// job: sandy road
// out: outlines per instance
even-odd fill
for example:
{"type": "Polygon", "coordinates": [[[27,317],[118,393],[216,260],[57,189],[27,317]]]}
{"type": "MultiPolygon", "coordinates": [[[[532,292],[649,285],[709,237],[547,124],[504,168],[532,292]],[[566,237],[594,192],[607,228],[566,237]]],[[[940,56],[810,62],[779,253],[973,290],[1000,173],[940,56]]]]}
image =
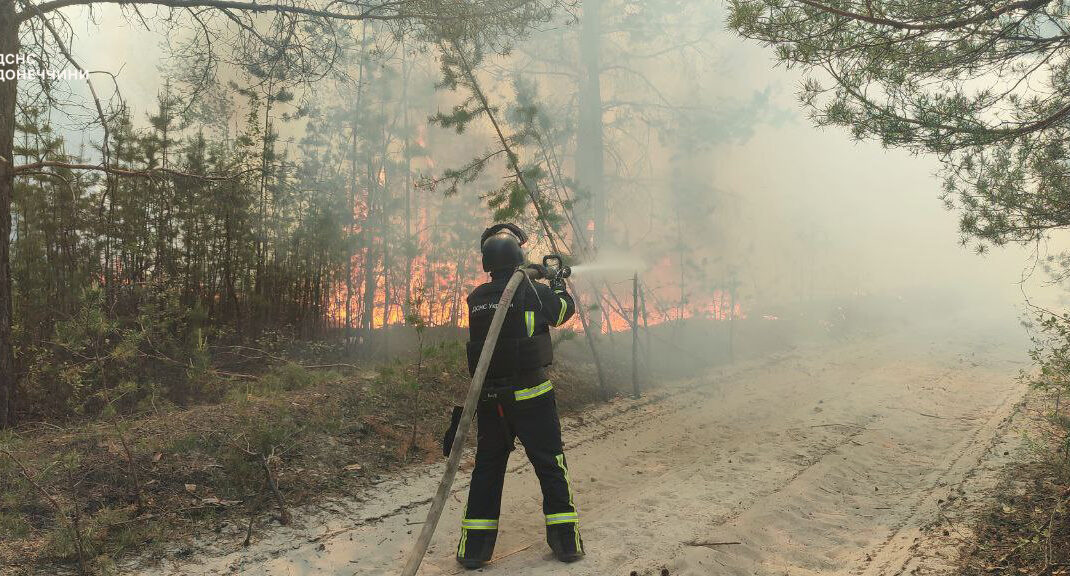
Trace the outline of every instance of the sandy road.
{"type": "MultiPolygon", "coordinates": [[[[946,322],[920,337],[918,328],[857,342],[803,348],[687,382],[666,385],[643,401],[620,400],[567,425],[566,442],[589,557],[568,567],[553,561],[544,542],[538,485],[519,448],[507,480],[496,561],[483,570],[489,574],[578,575],[670,574],[900,574],[912,559],[911,546],[937,512],[937,500],[946,490],[974,472],[995,441],[1010,434],[1009,422],[1025,389],[1014,380],[1025,359],[1023,344],[1013,323],[977,325],[946,322]]],[[[368,500],[333,503],[304,527],[279,530],[240,553],[228,542],[219,543],[223,555],[157,567],[145,573],[192,574],[397,574],[442,468],[435,466],[381,484],[368,500]]],[[[421,571],[426,576],[463,573],[452,559],[467,478],[463,473],[421,571]]]]}

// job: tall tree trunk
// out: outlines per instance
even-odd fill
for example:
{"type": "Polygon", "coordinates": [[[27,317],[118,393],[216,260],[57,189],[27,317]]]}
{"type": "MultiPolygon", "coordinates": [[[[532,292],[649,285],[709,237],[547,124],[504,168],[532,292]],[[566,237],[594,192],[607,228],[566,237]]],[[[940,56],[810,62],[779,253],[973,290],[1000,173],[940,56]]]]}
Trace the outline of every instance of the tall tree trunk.
{"type": "Polygon", "coordinates": [[[358,161],[359,155],[360,119],[363,89],[367,23],[365,20],[362,24],[361,51],[359,58],[359,70],[356,100],[354,108],[351,128],[353,140],[351,150],[351,181],[352,187],[348,199],[346,221],[348,225],[347,232],[345,236],[347,249],[345,308],[345,348],[347,352],[351,352],[352,342],[352,317],[354,312],[352,307],[353,291],[353,262],[355,257],[356,227],[356,211],[357,195],[360,189],[359,182],[358,161]]]}
{"type": "Polygon", "coordinates": [[[450,324],[455,329],[459,327],[460,313],[460,305],[465,284],[466,278],[466,260],[462,258],[456,268],[456,282],[453,291],[450,324]]]}
{"type": "MultiPolygon", "coordinates": [[[[101,228],[104,232],[105,250],[105,269],[103,275],[104,292],[105,304],[110,308],[115,301],[116,285],[121,284],[122,278],[116,283],[115,262],[117,258],[121,261],[123,254],[123,245],[115,226],[116,219],[114,213],[118,188],[118,183],[113,174],[105,174],[104,183],[104,197],[107,204],[107,214],[101,228]]],[[[122,158],[124,141],[120,140],[116,143],[115,158],[122,158]]]]}
{"type": "Polygon", "coordinates": [[[675,209],[675,218],[677,241],[678,256],[679,276],[678,320],[682,321],[684,317],[686,305],[686,293],[685,289],[686,279],[685,275],[686,271],[686,257],[685,246],[683,240],[682,228],[679,202],[677,202],[675,209]]]}
{"type": "Polygon", "coordinates": [[[382,117],[382,138],[381,153],[382,163],[376,180],[381,183],[381,191],[378,230],[379,237],[383,239],[381,254],[383,282],[383,325],[381,350],[389,356],[390,346],[390,332],[387,328],[390,320],[392,296],[391,275],[390,237],[388,230],[391,216],[388,212],[388,207],[392,206],[391,179],[389,174],[390,158],[390,136],[388,132],[388,120],[386,112],[386,99],[380,101],[380,113],[382,117]]]}
{"type": "MultiPolygon", "coordinates": [[[[578,102],[578,124],[575,174],[579,188],[588,195],[587,208],[580,223],[587,237],[576,241],[585,242],[596,251],[601,247],[605,238],[606,203],[604,181],[604,145],[603,138],[602,99],[600,86],[601,8],[602,0],[585,0],[583,4],[582,26],[580,32],[580,54],[581,66],[578,102]]],[[[600,305],[600,312],[590,314],[590,323],[596,332],[601,331],[602,315],[601,297],[596,291],[595,296],[600,305]]],[[[575,253],[586,253],[585,249],[575,253]]]]}
{"type": "MultiPolygon", "coordinates": [[[[345,350],[351,353],[352,341],[352,321],[353,311],[352,307],[353,291],[353,264],[354,256],[356,199],[359,189],[358,156],[359,128],[357,120],[358,112],[354,110],[354,115],[352,123],[351,174],[351,188],[347,197],[345,222],[347,226],[345,236],[346,247],[345,286],[345,337],[345,350]]],[[[358,111],[359,104],[360,85],[358,83],[358,111]]]]}
{"type": "Polygon", "coordinates": [[[734,364],[735,358],[734,352],[735,338],[735,322],[736,316],[735,312],[736,304],[736,295],[737,293],[735,276],[733,276],[732,282],[729,294],[730,295],[729,304],[729,311],[728,350],[729,362],[734,364]]]}
{"type": "Polygon", "coordinates": [[[415,244],[412,234],[412,199],[413,183],[411,165],[412,160],[411,143],[411,125],[409,111],[408,95],[410,71],[403,37],[402,42],[402,93],[404,148],[403,147],[405,199],[405,239],[404,243],[406,270],[405,276],[406,280],[403,307],[403,316],[406,323],[412,313],[412,279],[413,259],[415,252],[415,244]]]}
{"type": "Polygon", "coordinates": [[[225,304],[222,306],[228,321],[234,321],[239,336],[243,334],[242,317],[240,305],[237,294],[235,275],[235,256],[234,245],[235,225],[231,207],[230,199],[228,199],[225,222],[225,233],[223,255],[224,280],[226,293],[225,304]]]}
{"type": "MultiPolygon", "coordinates": [[[[10,246],[12,219],[12,204],[14,192],[14,140],[17,88],[17,79],[8,79],[0,76],[0,429],[14,425],[16,397],[16,382],[13,343],[13,289],[10,258],[10,246]]],[[[15,55],[19,54],[18,33],[18,24],[15,18],[15,0],[0,0],[0,55],[15,55]]],[[[17,64],[9,64],[0,62],[0,75],[17,68],[17,64]]]]}
{"type": "Polygon", "coordinates": [[[594,229],[588,239],[597,247],[599,240],[603,239],[605,217],[603,127],[602,118],[602,101],[600,85],[601,0],[586,0],[583,5],[582,27],[580,33],[580,50],[581,66],[578,104],[579,108],[576,160],[576,173],[579,186],[590,195],[588,221],[582,224],[593,223],[594,229]]]}
{"type": "Polygon", "coordinates": [[[374,162],[370,160],[367,163],[368,193],[365,220],[362,230],[362,235],[365,245],[363,295],[363,305],[362,328],[366,346],[370,341],[374,322],[376,303],[377,277],[376,272],[378,261],[378,254],[375,248],[377,231],[375,228],[377,209],[378,172],[374,169],[374,162]]]}
{"type": "Polygon", "coordinates": [[[261,164],[259,188],[258,226],[256,252],[256,277],[254,291],[262,300],[256,304],[260,313],[258,320],[264,322],[262,311],[265,307],[263,301],[266,294],[265,286],[266,278],[265,262],[267,249],[266,228],[267,191],[270,157],[274,149],[273,142],[270,141],[271,131],[271,112],[274,90],[273,82],[269,82],[267,90],[265,94],[264,131],[262,135],[261,164]]]}

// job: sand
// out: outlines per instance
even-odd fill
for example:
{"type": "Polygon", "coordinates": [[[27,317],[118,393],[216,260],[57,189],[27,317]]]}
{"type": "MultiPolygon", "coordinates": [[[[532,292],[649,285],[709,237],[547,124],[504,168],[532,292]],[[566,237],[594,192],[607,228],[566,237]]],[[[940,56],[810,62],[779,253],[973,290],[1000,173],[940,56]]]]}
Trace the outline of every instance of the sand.
{"type": "MultiPolygon", "coordinates": [[[[588,556],[569,566],[554,561],[544,540],[538,484],[520,448],[513,455],[506,485],[496,558],[481,574],[543,575],[716,574],[830,574],[893,575],[918,567],[918,546],[940,514],[939,501],[954,487],[979,474],[996,474],[1001,453],[1015,441],[1014,414],[1027,389],[1016,378],[1027,365],[1021,330],[1009,322],[995,323],[960,317],[851,341],[811,345],[716,371],[693,380],[665,383],[640,400],[620,399],[566,422],[565,440],[588,556]]],[[[383,481],[371,492],[297,512],[304,524],[260,533],[250,548],[240,549],[238,534],[202,543],[213,550],[143,570],[144,574],[397,575],[425,514],[442,465],[434,465],[383,481]]],[[[468,475],[463,469],[420,573],[425,576],[465,573],[453,560],[468,475]]]]}

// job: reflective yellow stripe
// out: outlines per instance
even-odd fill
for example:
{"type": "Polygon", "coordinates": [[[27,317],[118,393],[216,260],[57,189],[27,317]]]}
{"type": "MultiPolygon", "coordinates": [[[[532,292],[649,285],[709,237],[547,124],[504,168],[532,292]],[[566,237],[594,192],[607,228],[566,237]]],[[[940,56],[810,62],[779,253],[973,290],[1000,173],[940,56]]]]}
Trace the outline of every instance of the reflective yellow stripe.
{"type": "Polygon", "coordinates": [[[529,337],[533,335],[535,326],[535,314],[532,310],[525,313],[525,317],[527,328],[527,334],[529,337]]]}
{"type": "Polygon", "coordinates": [[[558,325],[562,324],[565,318],[567,312],[568,306],[567,302],[564,298],[559,298],[561,305],[561,307],[557,324],[558,325]]]}
{"type": "Polygon", "coordinates": [[[575,511],[574,497],[571,485],[570,475],[564,460],[564,455],[559,453],[556,457],[557,464],[563,470],[569,497],[569,505],[575,511]]]}
{"type": "Polygon", "coordinates": [[[549,392],[553,387],[551,382],[549,380],[534,387],[514,391],[514,397],[516,401],[532,399],[549,392]]]}
{"type": "Polygon", "coordinates": [[[462,528],[466,529],[481,530],[496,530],[498,527],[498,520],[494,519],[470,519],[466,518],[462,520],[462,528]]]}
{"type": "Polygon", "coordinates": [[[571,523],[576,525],[573,528],[576,550],[583,551],[582,541],[579,534],[578,523],[578,514],[574,502],[574,496],[571,484],[570,474],[564,461],[564,454],[559,454],[555,457],[558,465],[563,471],[569,496],[569,506],[575,511],[571,513],[563,513],[547,515],[546,520],[547,525],[571,523]]]}
{"type": "MultiPolygon", "coordinates": [[[[459,558],[463,558],[465,554],[468,531],[465,527],[462,519],[462,524],[461,537],[458,545],[457,556],[459,558]]],[[[467,513],[467,504],[465,507],[465,516],[467,513]]]]}

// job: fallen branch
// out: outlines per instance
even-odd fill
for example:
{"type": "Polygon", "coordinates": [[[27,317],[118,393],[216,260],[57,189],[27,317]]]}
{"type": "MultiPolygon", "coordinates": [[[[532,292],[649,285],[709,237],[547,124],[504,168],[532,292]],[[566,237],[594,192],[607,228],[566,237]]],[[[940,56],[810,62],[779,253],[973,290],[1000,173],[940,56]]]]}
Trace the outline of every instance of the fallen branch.
{"type": "Polygon", "coordinates": [[[260,376],[249,374],[245,374],[212,369],[211,372],[216,375],[240,379],[252,380],[257,381],[261,380],[260,376]]]}
{"type": "Polygon", "coordinates": [[[291,515],[287,508],[283,496],[280,491],[275,477],[271,470],[269,460],[275,457],[272,449],[272,454],[265,458],[262,454],[260,458],[262,466],[265,472],[268,484],[272,492],[280,511],[280,522],[284,525],[289,525],[291,521],[291,515]]]}
{"type": "Polygon", "coordinates": [[[743,542],[735,541],[724,541],[716,542],[706,541],[702,542],[695,540],[685,543],[686,545],[696,547],[700,547],[715,548],[720,546],[741,545],[743,542]]]}
{"type": "MultiPolygon", "coordinates": [[[[494,556],[493,562],[499,562],[504,559],[515,555],[525,551],[533,547],[534,543],[522,547],[503,554],[497,555],[494,556]]],[[[450,576],[468,573],[468,569],[462,569],[458,571],[450,572],[450,576]]]]}
{"type": "Polygon", "coordinates": [[[247,526],[246,537],[242,545],[244,547],[248,547],[250,544],[254,522],[256,515],[263,503],[264,498],[264,494],[266,490],[267,481],[266,478],[261,488],[255,501],[252,502],[250,507],[249,518],[247,526]]]}
{"type": "Polygon", "coordinates": [[[297,365],[304,369],[321,369],[344,368],[348,368],[354,370],[359,370],[360,368],[356,365],[344,363],[334,363],[332,364],[306,365],[297,365]]]}
{"type": "Polygon", "coordinates": [[[138,516],[142,515],[144,511],[143,501],[141,496],[142,490],[140,481],[136,467],[136,463],[131,450],[119,423],[116,417],[112,422],[127,459],[130,478],[133,484],[134,497],[138,516]]]}

